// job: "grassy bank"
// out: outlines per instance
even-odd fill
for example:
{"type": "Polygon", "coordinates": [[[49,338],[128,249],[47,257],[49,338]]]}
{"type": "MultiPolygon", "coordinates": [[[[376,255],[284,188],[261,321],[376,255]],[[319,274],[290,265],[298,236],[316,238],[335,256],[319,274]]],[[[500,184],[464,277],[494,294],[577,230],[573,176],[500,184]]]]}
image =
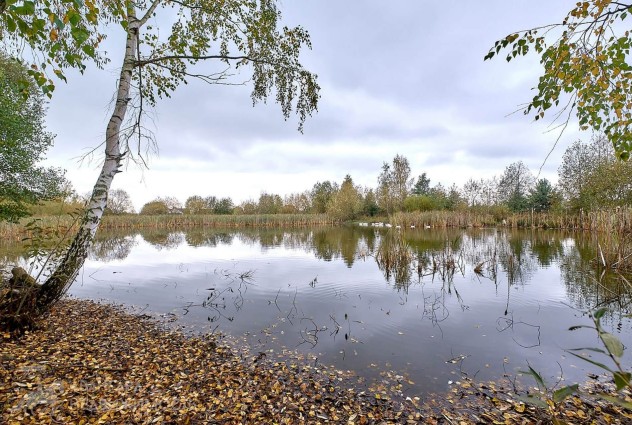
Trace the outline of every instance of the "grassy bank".
{"type": "MultiPolygon", "coordinates": [[[[342,372],[294,357],[250,353],[246,348],[230,348],[205,337],[192,337],[168,330],[143,316],[129,314],[117,308],[88,301],[65,300],[57,304],[38,330],[25,334],[19,339],[8,339],[5,333],[0,348],[0,422],[11,424],[91,423],[126,424],[166,423],[171,424],[251,424],[259,423],[300,424],[387,424],[414,423],[445,424],[504,423],[508,424],[549,423],[551,419],[547,412],[521,403],[495,383],[478,384],[464,379],[445,394],[404,395],[395,381],[378,392],[356,386],[348,372],[342,372]]],[[[630,414],[608,405],[571,397],[560,411],[561,419],[577,424],[600,423],[629,423],[630,414]]]]}

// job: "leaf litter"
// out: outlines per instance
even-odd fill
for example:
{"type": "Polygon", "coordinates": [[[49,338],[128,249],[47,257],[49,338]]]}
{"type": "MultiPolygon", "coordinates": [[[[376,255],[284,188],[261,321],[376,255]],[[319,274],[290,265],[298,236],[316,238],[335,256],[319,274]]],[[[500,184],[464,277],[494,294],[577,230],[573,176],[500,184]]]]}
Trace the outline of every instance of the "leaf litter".
{"type": "MultiPolygon", "coordinates": [[[[231,346],[208,335],[188,335],[143,315],[132,314],[121,307],[82,300],[66,299],[58,302],[37,330],[18,336],[0,332],[0,422],[8,424],[283,424],[404,424],[408,423],[447,424],[543,424],[551,422],[550,411],[521,403],[508,389],[494,383],[477,383],[466,378],[454,383],[445,394],[406,395],[401,386],[409,379],[392,371],[384,371],[380,382],[367,386],[352,373],[310,363],[301,354],[285,352],[280,359],[262,352],[252,354],[246,347],[231,346]]],[[[631,413],[605,402],[583,397],[569,397],[556,412],[557,419],[574,424],[617,424],[632,423],[631,413]]]]}

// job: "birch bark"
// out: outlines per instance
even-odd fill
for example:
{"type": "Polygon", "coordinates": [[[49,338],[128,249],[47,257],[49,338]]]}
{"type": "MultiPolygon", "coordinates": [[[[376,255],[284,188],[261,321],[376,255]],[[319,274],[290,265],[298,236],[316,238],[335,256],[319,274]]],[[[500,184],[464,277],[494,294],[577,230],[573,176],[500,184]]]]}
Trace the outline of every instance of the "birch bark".
{"type": "Polygon", "coordinates": [[[87,257],[89,248],[102,218],[107,202],[107,195],[116,174],[120,172],[122,161],[127,153],[121,150],[121,128],[127,112],[133,71],[137,53],[139,31],[142,24],[136,17],[135,7],[129,2],[127,9],[127,30],[126,44],[122,67],[118,83],[115,106],[106,128],[105,155],[101,170],[88,203],[78,231],[63,259],[42,286],[38,302],[39,308],[44,308],[59,299],[73,282],[87,257]]]}

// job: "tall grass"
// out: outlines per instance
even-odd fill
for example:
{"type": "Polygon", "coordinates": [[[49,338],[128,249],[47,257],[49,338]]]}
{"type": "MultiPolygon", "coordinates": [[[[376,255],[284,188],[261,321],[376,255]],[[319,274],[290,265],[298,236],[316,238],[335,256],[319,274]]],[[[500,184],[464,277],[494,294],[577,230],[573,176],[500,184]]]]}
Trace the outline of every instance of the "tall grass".
{"type": "Polygon", "coordinates": [[[414,226],[417,228],[431,227],[432,228],[456,228],[479,227],[487,227],[496,226],[500,221],[491,213],[463,211],[417,211],[415,212],[399,212],[394,214],[391,219],[391,224],[400,226],[403,228],[408,228],[414,226]]]}
{"type": "MultiPolygon", "coordinates": [[[[161,215],[157,216],[135,215],[105,216],[100,226],[103,230],[124,229],[165,229],[205,227],[230,228],[248,227],[267,228],[293,228],[336,224],[335,221],[323,214],[276,214],[274,215],[161,215]]],[[[36,218],[23,219],[20,223],[15,224],[9,223],[0,223],[0,235],[3,239],[16,241],[29,236],[25,226],[30,220],[37,219],[41,227],[66,228],[75,225],[75,218],[69,215],[62,216],[47,216],[36,218]]]]}
{"type": "Polygon", "coordinates": [[[593,263],[597,268],[631,272],[632,268],[632,207],[598,210],[587,212],[581,211],[575,214],[562,213],[546,214],[530,214],[526,213],[514,215],[507,220],[507,225],[514,227],[551,228],[590,232],[591,242],[597,253],[593,263]]]}
{"type": "Polygon", "coordinates": [[[554,228],[572,230],[584,230],[602,232],[609,232],[614,231],[619,232],[632,230],[632,207],[624,208],[602,209],[586,212],[582,210],[577,213],[566,212],[568,211],[551,213],[525,213],[515,214],[507,218],[507,225],[513,227],[554,228]]]}
{"type": "Polygon", "coordinates": [[[269,214],[267,215],[162,215],[156,216],[134,215],[110,216],[104,217],[101,227],[105,229],[130,228],[136,229],[145,228],[169,228],[192,227],[226,227],[230,228],[247,227],[279,228],[284,227],[303,227],[321,225],[330,225],[336,223],[324,214],[269,214]]]}
{"type": "Polygon", "coordinates": [[[514,228],[536,228],[574,230],[585,230],[595,232],[632,232],[632,206],[627,208],[603,209],[586,212],[580,211],[576,213],[567,211],[543,213],[528,212],[499,214],[495,212],[473,211],[437,211],[397,212],[391,218],[391,224],[408,228],[412,226],[420,228],[426,227],[439,228],[455,228],[504,226],[514,228]]]}
{"type": "Polygon", "coordinates": [[[24,218],[18,223],[14,223],[0,222],[0,242],[14,242],[22,240],[24,238],[33,236],[31,231],[29,231],[27,224],[34,220],[37,220],[38,225],[43,228],[55,229],[62,232],[76,225],[76,221],[75,218],[69,215],[64,215],[62,216],[54,216],[34,217],[24,218]]]}

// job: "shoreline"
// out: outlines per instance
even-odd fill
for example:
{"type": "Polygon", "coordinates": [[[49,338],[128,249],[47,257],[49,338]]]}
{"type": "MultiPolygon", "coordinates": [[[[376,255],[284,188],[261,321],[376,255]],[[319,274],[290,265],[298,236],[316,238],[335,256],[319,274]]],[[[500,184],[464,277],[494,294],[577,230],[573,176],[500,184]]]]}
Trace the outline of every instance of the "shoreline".
{"type": "MultiPolygon", "coordinates": [[[[146,315],[133,313],[121,306],[67,298],[54,306],[50,314],[41,321],[38,329],[16,338],[0,334],[0,421],[7,424],[50,423],[219,423],[225,424],[272,423],[286,424],[303,423],[379,424],[384,423],[472,424],[479,423],[546,423],[550,421],[545,411],[523,404],[499,385],[465,380],[448,393],[401,399],[355,387],[346,374],[324,366],[312,366],[295,359],[268,359],[265,355],[238,351],[216,341],[212,337],[186,334],[146,315]]],[[[611,405],[582,397],[570,397],[562,406],[559,419],[572,423],[632,423],[632,414],[611,405]]]]}

